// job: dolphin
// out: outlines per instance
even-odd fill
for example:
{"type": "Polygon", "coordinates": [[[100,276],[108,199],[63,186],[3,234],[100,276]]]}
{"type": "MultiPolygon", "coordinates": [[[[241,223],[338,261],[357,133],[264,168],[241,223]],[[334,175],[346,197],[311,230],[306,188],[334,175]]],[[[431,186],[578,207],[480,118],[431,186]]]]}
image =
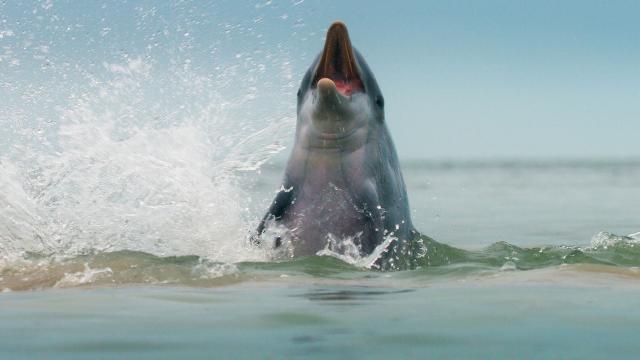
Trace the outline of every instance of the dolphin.
{"type": "Polygon", "coordinates": [[[384,98],[374,76],[362,55],[352,46],[346,25],[335,21],[328,29],[323,51],[319,54],[304,76],[297,94],[297,119],[294,143],[286,168],[281,188],[258,227],[259,242],[263,241],[267,229],[279,229],[271,234],[273,246],[286,248],[289,256],[293,257],[314,255],[323,250],[365,257],[380,253],[371,265],[384,269],[415,267],[411,261],[399,259],[401,254],[413,256],[425,250],[423,240],[431,240],[419,234],[413,227],[405,185],[394,145],[386,123],[384,108],[384,98]]]}

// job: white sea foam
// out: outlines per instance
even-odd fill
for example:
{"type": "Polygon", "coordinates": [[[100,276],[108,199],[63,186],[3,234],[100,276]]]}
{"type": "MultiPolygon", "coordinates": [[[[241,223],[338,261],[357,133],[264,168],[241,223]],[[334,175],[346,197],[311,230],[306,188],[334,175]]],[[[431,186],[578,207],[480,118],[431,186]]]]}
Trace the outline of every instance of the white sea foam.
{"type": "Polygon", "coordinates": [[[614,234],[607,232],[601,231],[603,232],[599,232],[592,237],[590,247],[595,249],[600,248],[605,248],[616,245],[624,243],[633,244],[637,243],[640,238],[637,237],[638,234],[632,234],[628,236],[623,236],[614,234]]]}
{"type": "Polygon", "coordinates": [[[109,268],[93,269],[88,266],[86,263],[83,271],[71,273],[66,273],[63,278],[56,283],[53,287],[57,288],[72,287],[82,285],[90,284],[98,280],[111,276],[114,272],[109,268]]]}
{"type": "MultiPolygon", "coordinates": [[[[70,93],[68,101],[60,105],[47,121],[54,123],[33,144],[16,136],[10,152],[0,155],[0,255],[4,258],[29,252],[63,254],[67,256],[104,251],[133,250],[160,255],[198,255],[214,261],[229,262],[266,259],[266,251],[248,245],[247,237],[254,228],[257,220],[247,188],[252,185],[255,177],[246,175],[259,170],[262,164],[284,148],[280,140],[293,131],[293,96],[287,79],[281,95],[259,93],[260,75],[252,74],[250,79],[242,77],[237,67],[221,68],[216,74],[203,74],[180,67],[170,70],[156,69],[153,62],[141,56],[125,56],[121,62],[102,64],[106,72],[85,74],[87,83],[83,93],[70,93]],[[249,111],[256,100],[266,101],[270,97],[291,97],[285,106],[283,101],[265,110],[269,115],[257,117],[249,111]],[[237,98],[232,87],[246,79],[244,85],[254,89],[237,98]]],[[[287,64],[288,60],[282,56],[281,62],[287,64]]]]}
{"type": "Polygon", "coordinates": [[[20,170],[13,164],[6,160],[0,159],[0,257],[6,258],[24,251],[45,251],[47,247],[43,240],[43,233],[40,225],[42,222],[40,210],[35,200],[26,193],[20,181],[20,170]]]}
{"type": "MultiPolygon", "coordinates": [[[[260,13],[256,16],[231,20],[218,6],[200,7],[195,4],[157,4],[148,6],[119,4],[128,21],[115,27],[90,17],[71,17],[73,6],[46,1],[41,4],[14,4],[12,14],[27,14],[24,18],[11,15],[11,11],[0,11],[0,73],[8,75],[0,81],[3,98],[0,102],[0,264],[17,262],[30,252],[68,256],[116,250],[136,250],[157,255],[198,255],[216,263],[267,259],[268,251],[247,245],[247,240],[270,199],[250,198],[249,193],[263,164],[282,150],[294,131],[296,76],[302,70],[294,65],[310,61],[296,49],[307,35],[300,30],[288,42],[266,38],[275,25],[287,33],[293,25],[268,16],[272,6],[254,10],[253,4],[237,4],[238,8],[260,13]]],[[[297,18],[306,10],[296,7],[286,11],[297,18]]],[[[105,5],[88,6],[101,14],[105,5]]]]}
{"type": "Polygon", "coordinates": [[[233,274],[238,272],[238,269],[236,265],[227,263],[217,263],[205,260],[192,268],[192,275],[197,278],[202,279],[212,279],[221,277],[227,275],[233,274]]]}
{"type": "Polygon", "coordinates": [[[359,247],[356,240],[358,236],[352,237],[338,238],[331,234],[329,234],[325,248],[317,252],[316,255],[321,256],[332,256],[352,265],[362,268],[373,268],[376,262],[388,248],[391,243],[398,239],[392,234],[386,235],[383,242],[374,249],[371,254],[364,256],[361,255],[359,247]]]}

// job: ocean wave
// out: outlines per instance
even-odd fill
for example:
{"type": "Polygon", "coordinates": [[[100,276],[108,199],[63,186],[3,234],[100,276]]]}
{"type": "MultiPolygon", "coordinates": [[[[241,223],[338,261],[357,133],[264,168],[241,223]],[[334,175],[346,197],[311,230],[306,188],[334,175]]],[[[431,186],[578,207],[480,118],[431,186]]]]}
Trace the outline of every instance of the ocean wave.
{"type": "Polygon", "coordinates": [[[423,243],[427,250],[416,261],[417,266],[412,270],[397,272],[384,272],[375,270],[374,261],[368,257],[362,258],[328,250],[316,256],[286,260],[223,262],[193,255],[181,256],[159,256],[137,251],[95,252],[91,254],[72,256],[48,255],[29,253],[0,257],[0,291],[11,291],[76,287],[152,285],[156,286],[171,285],[207,287],[223,286],[240,282],[265,280],[278,281],[284,278],[311,277],[318,281],[324,279],[416,278],[431,281],[442,279],[476,277],[508,272],[522,272],[539,269],[563,269],[566,265],[589,272],[635,275],[640,267],[640,248],[637,241],[630,236],[621,237],[611,234],[600,233],[595,235],[592,244],[586,247],[569,246],[520,247],[504,242],[497,242],[486,248],[476,251],[463,250],[447,246],[428,239],[423,243]]]}

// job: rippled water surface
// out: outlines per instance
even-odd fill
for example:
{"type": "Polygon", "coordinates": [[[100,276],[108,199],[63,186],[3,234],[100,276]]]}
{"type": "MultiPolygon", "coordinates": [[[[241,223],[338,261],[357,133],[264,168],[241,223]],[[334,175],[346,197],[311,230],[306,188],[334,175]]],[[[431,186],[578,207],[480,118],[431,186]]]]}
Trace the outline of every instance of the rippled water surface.
{"type": "MultiPolygon", "coordinates": [[[[409,271],[381,272],[365,268],[355,259],[321,256],[292,260],[269,260],[251,252],[241,259],[200,255],[161,256],[139,251],[102,251],[76,255],[27,253],[5,257],[0,268],[0,283],[4,289],[0,311],[0,347],[12,358],[42,356],[61,359],[112,356],[143,358],[166,358],[215,355],[238,358],[354,358],[425,357],[464,359],[562,358],[573,359],[627,358],[638,351],[640,256],[637,236],[620,236],[601,231],[588,236],[584,226],[626,233],[635,225],[636,204],[617,205],[627,196],[639,193],[638,177],[618,179],[619,174],[638,172],[637,164],[581,164],[477,165],[408,164],[405,170],[417,223],[433,232],[441,241],[457,248],[427,242],[427,250],[445,252],[439,263],[409,271]],[[592,205],[581,193],[597,187],[601,203],[592,205]],[[480,207],[475,201],[495,205],[492,216],[472,209],[480,207]],[[562,210],[546,204],[545,200],[566,202],[562,210]],[[514,243],[498,242],[484,245],[507,235],[514,243]],[[519,213],[536,214],[527,222],[519,213]],[[468,221],[452,215],[467,214],[468,221]],[[474,235],[465,238],[459,231],[474,235]],[[561,186],[575,191],[559,191],[561,186]]],[[[252,195],[269,194],[279,179],[278,167],[266,167],[252,195]]],[[[231,241],[229,248],[241,251],[243,238],[218,235],[212,241],[231,241]]]]}
{"type": "Polygon", "coordinates": [[[245,284],[212,289],[185,287],[73,290],[17,293],[4,296],[0,310],[3,354],[9,358],[43,357],[56,359],[114,357],[142,358],[217,357],[245,359],[263,358],[362,359],[412,358],[423,357],[462,359],[475,358],[510,359],[516,358],[577,359],[628,358],[639,351],[637,330],[640,320],[637,314],[639,288],[630,285],[638,277],[603,279],[600,275],[564,274],[572,280],[563,285],[541,282],[505,284],[503,279],[491,284],[469,282],[416,288],[414,284],[392,280],[372,286],[348,282],[305,279],[304,283],[287,281],[245,284]]]}

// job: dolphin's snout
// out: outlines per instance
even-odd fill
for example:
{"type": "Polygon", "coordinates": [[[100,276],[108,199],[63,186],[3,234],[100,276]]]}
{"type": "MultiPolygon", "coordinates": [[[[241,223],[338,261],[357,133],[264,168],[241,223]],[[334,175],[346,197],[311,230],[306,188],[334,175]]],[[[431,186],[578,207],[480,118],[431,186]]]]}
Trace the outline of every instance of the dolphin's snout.
{"type": "Polygon", "coordinates": [[[317,86],[319,91],[324,92],[331,91],[335,90],[336,86],[334,82],[330,79],[326,78],[321,78],[318,82],[317,86]]]}
{"type": "Polygon", "coordinates": [[[348,109],[341,105],[348,99],[341,94],[334,81],[328,78],[321,78],[317,84],[317,105],[314,110],[314,119],[319,120],[325,120],[332,119],[336,120],[341,117],[335,118],[335,114],[343,113],[348,110],[348,109]]]}
{"type": "Polygon", "coordinates": [[[320,81],[326,78],[334,83],[335,87],[340,94],[344,96],[349,96],[355,92],[364,92],[364,87],[359,72],[353,48],[349,36],[346,25],[344,23],[337,21],[330,26],[327,32],[326,39],[322,55],[317,67],[314,79],[314,85],[319,85],[320,81]]]}
{"type": "Polygon", "coordinates": [[[318,96],[322,99],[328,99],[334,97],[339,96],[337,87],[334,81],[328,78],[322,78],[317,82],[318,96]]]}

